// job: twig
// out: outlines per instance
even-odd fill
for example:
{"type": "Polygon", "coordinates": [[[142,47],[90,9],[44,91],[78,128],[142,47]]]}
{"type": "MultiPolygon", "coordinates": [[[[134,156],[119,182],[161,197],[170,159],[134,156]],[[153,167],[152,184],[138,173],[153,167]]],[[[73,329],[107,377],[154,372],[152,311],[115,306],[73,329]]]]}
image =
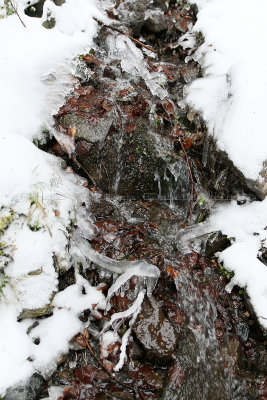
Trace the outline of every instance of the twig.
{"type": "Polygon", "coordinates": [[[60,140],[57,136],[57,135],[54,134],[54,138],[55,138],[57,142],[60,146],[68,155],[71,159],[79,168],[83,170],[88,177],[92,182],[95,187],[96,185],[96,183],[92,176],[91,176],[85,168],[81,165],[73,154],[71,154],[70,150],[69,152],[66,146],[60,140]]]}
{"type": "Polygon", "coordinates": [[[71,158],[73,162],[77,164],[77,166],[83,170],[86,174],[88,177],[92,182],[94,186],[97,186],[95,180],[93,178],[84,167],[80,164],[76,158],[76,156],[75,158],[72,154],[71,158]]]}
{"type": "Polygon", "coordinates": [[[135,394],[136,390],[136,389],[122,382],[106,368],[104,364],[97,358],[92,349],[89,343],[89,341],[85,334],[81,334],[82,337],[90,353],[96,361],[107,374],[120,385],[134,392],[135,394]]]}
{"type": "Polygon", "coordinates": [[[95,18],[93,19],[99,24],[117,32],[128,37],[130,39],[138,44],[143,47],[155,53],[157,53],[154,49],[149,46],[146,45],[137,39],[131,36],[119,29],[113,26],[109,25],[106,24],[102,22],[95,18]]]}
{"type": "Polygon", "coordinates": [[[21,18],[14,5],[13,4],[12,0],[10,0],[11,7],[12,7],[15,13],[18,17],[23,26],[26,28],[26,26],[22,19],[21,18]]]}

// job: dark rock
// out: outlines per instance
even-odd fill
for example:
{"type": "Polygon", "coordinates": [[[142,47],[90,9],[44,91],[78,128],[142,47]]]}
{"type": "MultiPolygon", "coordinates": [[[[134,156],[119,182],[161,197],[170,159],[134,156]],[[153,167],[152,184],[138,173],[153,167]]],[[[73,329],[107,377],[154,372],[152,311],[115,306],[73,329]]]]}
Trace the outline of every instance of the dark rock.
{"type": "Polygon", "coordinates": [[[164,366],[169,364],[172,359],[172,356],[178,342],[178,336],[177,332],[169,320],[165,316],[160,306],[154,298],[151,297],[143,302],[141,313],[139,314],[138,318],[133,327],[136,336],[140,344],[143,348],[147,357],[148,361],[158,365],[164,366]]]}
{"type": "Polygon", "coordinates": [[[187,337],[179,341],[179,345],[175,353],[175,356],[179,366],[183,372],[183,379],[181,383],[178,387],[171,381],[167,383],[161,400],[182,400],[180,399],[187,400],[195,399],[202,400],[229,400],[230,398],[228,383],[225,373],[224,364],[218,362],[219,354],[218,356],[212,351],[208,349],[206,350],[205,359],[200,354],[200,346],[197,341],[197,337],[190,332],[188,332],[187,337]]]}
{"type": "Polygon", "coordinates": [[[167,20],[162,10],[158,9],[153,9],[155,10],[148,10],[145,15],[144,29],[152,33],[159,33],[167,30],[168,29],[168,25],[167,20]]]}
{"type": "Polygon", "coordinates": [[[223,235],[221,231],[216,231],[218,232],[213,232],[198,236],[193,239],[192,239],[191,243],[194,248],[195,249],[200,252],[204,255],[210,258],[212,258],[216,252],[220,252],[224,250],[231,245],[231,242],[226,235],[223,235]]]}
{"type": "Polygon", "coordinates": [[[9,388],[6,393],[3,400],[38,400],[40,399],[40,395],[44,389],[46,384],[45,385],[45,381],[42,377],[42,376],[37,373],[35,373],[26,384],[18,386],[13,388],[9,388]]]}
{"type": "Polygon", "coordinates": [[[55,27],[56,23],[56,22],[55,18],[54,18],[50,16],[48,16],[48,17],[42,24],[43,27],[47,29],[53,29],[55,27]]]}
{"type": "Polygon", "coordinates": [[[223,235],[221,231],[217,231],[219,232],[214,232],[210,234],[208,234],[206,238],[202,241],[204,247],[203,248],[207,257],[213,257],[216,252],[220,252],[224,250],[231,245],[231,242],[226,235],[223,235]]]}
{"type": "Polygon", "coordinates": [[[101,142],[105,139],[109,132],[113,123],[113,118],[108,117],[99,119],[95,125],[91,124],[87,119],[79,115],[73,114],[64,114],[60,119],[60,123],[64,125],[68,128],[72,126],[75,126],[77,133],[76,139],[83,139],[91,143],[101,142]]]}
{"type": "Polygon", "coordinates": [[[125,132],[121,138],[121,132],[108,136],[104,143],[96,144],[90,152],[78,158],[78,160],[84,168],[102,190],[107,192],[129,197],[149,199],[161,196],[168,200],[172,194],[174,201],[175,199],[187,201],[189,190],[189,176],[187,167],[185,161],[173,151],[173,143],[168,138],[160,142],[160,138],[152,133],[149,121],[143,120],[139,120],[135,127],[135,131],[128,133],[125,132]]]}
{"type": "MultiPolygon", "coordinates": [[[[24,10],[25,14],[31,17],[41,18],[43,14],[43,8],[45,0],[41,0],[29,6],[24,10]]],[[[57,6],[61,6],[64,2],[65,4],[65,0],[52,0],[57,6]]]]}
{"type": "Polygon", "coordinates": [[[98,202],[95,202],[91,204],[90,210],[94,215],[96,217],[105,217],[111,215],[115,209],[115,208],[112,203],[106,200],[102,199],[98,202]]]}
{"type": "Polygon", "coordinates": [[[187,66],[182,68],[180,72],[180,78],[181,82],[186,84],[191,83],[191,82],[199,77],[200,77],[199,66],[194,64],[190,64],[190,62],[187,66]]]}
{"type": "Polygon", "coordinates": [[[116,74],[115,69],[109,66],[105,67],[105,68],[103,72],[103,77],[108,78],[114,80],[116,79],[116,74]]]}

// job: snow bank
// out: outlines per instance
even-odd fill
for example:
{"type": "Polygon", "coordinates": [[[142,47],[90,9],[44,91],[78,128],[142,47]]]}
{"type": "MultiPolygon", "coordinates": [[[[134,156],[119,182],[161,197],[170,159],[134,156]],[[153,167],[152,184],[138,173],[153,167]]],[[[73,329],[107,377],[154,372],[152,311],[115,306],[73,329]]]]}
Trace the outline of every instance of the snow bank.
{"type": "Polygon", "coordinates": [[[229,237],[234,239],[233,244],[228,248],[219,254],[219,259],[223,262],[226,269],[234,271],[234,276],[226,289],[230,291],[235,284],[246,289],[252,304],[262,326],[267,329],[267,267],[258,257],[261,253],[261,249],[267,246],[267,199],[261,202],[253,202],[249,204],[239,205],[233,201],[231,204],[218,206],[214,211],[209,220],[201,225],[202,232],[208,232],[214,230],[220,230],[229,237]]]}
{"type": "MultiPolygon", "coordinates": [[[[194,0],[199,9],[196,23],[191,32],[184,35],[180,43],[186,48],[193,48],[195,44],[193,33],[200,32],[204,35],[204,42],[192,56],[203,67],[204,77],[196,80],[186,88],[186,102],[194,108],[202,113],[207,123],[210,133],[214,135],[220,149],[226,151],[238,169],[249,179],[262,181],[259,175],[267,158],[267,50],[267,27],[266,23],[267,3],[263,0],[255,0],[253,3],[247,0],[194,0]]],[[[258,259],[262,248],[267,246],[267,199],[261,202],[239,205],[235,202],[217,207],[207,222],[202,223],[196,230],[200,233],[218,230],[235,239],[234,243],[218,256],[227,269],[234,271],[235,275],[227,289],[231,290],[235,284],[246,288],[256,313],[262,326],[267,329],[267,266],[258,259]]]]}
{"type": "MultiPolygon", "coordinates": [[[[196,80],[189,86],[186,92],[186,102],[202,113],[207,122],[210,133],[214,135],[221,150],[226,151],[238,169],[249,179],[256,180],[263,167],[263,163],[267,158],[267,115],[266,111],[267,97],[267,51],[267,28],[265,16],[267,12],[267,3],[263,0],[256,0],[252,3],[248,0],[193,0],[199,7],[196,24],[193,28],[193,32],[202,32],[205,38],[204,42],[192,57],[202,64],[204,77],[196,80]]],[[[181,41],[186,48],[192,46],[192,37],[187,33],[181,41]]]]}
{"type": "Polygon", "coordinates": [[[82,202],[88,203],[88,193],[82,185],[83,180],[61,168],[60,160],[36,148],[30,140],[41,135],[42,126],[50,126],[52,116],[63,103],[66,95],[75,83],[71,75],[74,69],[73,57],[90,49],[97,27],[93,17],[104,19],[93,0],[69,0],[61,7],[57,7],[49,0],[45,2],[43,19],[26,17],[23,10],[28,1],[18,0],[15,3],[26,28],[22,24],[17,16],[13,15],[0,20],[0,118],[1,122],[0,147],[0,241],[0,395],[4,394],[7,388],[27,379],[35,370],[47,375],[55,368],[57,359],[60,355],[68,350],[68,342],[83,327],[78,317],[78,313],[102,300],[103,295],[93,287],[88,288],[83,296],[80,280],[74,285],[61,293],[53,299],[57,290],[58,280],[57,268],[69,268],[70,256],[68,251],[69,237],[69,228],[76,217],[76,211],[82,202]],[[53,315],[38,322],[37,326],[33,325],[35,318],[28,312],[36,309],[53,310],[53,315]],[[42,25],[48,11],[56,20],[56,26],[50,30],[45,29],[42,25]],[[23,318],[29,317],[18,322],[24,313],[23,318]]]}

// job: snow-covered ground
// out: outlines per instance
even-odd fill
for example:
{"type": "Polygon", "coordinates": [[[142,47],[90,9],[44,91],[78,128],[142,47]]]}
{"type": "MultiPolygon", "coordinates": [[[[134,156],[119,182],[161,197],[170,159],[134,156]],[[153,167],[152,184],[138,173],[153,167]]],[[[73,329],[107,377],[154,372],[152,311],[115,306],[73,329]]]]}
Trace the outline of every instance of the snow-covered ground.
{"type": "Polygon", "coordinates": [[[1,123],[0,142],[0,230],[0,267],[4,268],[0,277],[0,394],[4,393],[7,388],[30,376],[36,370],[48,374],[56,365],[56,358],[68,349],[68,341],[83,327],[76,314],[92,304],[103,301],[103,295],[94,287],[86,287],[86,295],[81,294],[85,283],[78,275],[68,299],[76,298],[76,307],[64,303],[64,295],[56,296],[53,315],[41,322],[27,334],[27,330],[33,324],[33,318],[28,318],[19,323],[17,319],[22,311],[49,306],[57,289],[57,273],[55,267],[55,259],[61,268],[68,267],[69,255],[67,248],[69,236],[68,230],[76,216],[76,210],[82,201],[88,202],[88,193],[82,185],[83,181],[73,174],[63,170],[58,159],[39,150],[32,144],[31,140],[41,135],[44,126],[49,126],[51,117],[64,102],[64,96],[73,86],[73,79],[71,75],[75,67],[73,57],[91,48],[93,38],[97,30],[93,17],[104,19],[93,0],[69,0],[61,7],[55,6],[53,2],[46,0],[43,19],[27,17],[24,13],[24,7],[30,3],[25,0],[17,0],[15,3],[26,28],[22,24],[16,14],[0,20],[0,119],[1,123]],[[57,22],[54,29],[48,30],[43,27],[42,23],[49,9],[57,22]],[[35,344],[37,337],[40,344],[35,344]]]}
{"type": "MultiPolygon", "coordinates": [[[[267,27],[265,19],[267,11],[267,3],[263,0],[256,0],[252,2],[248,0],[194,0],[190,1],[197,4],[199,11],[196,23],[191,32],[184,35],[182,42],[185,47],[194,47],[195,41],[194,32],[202,32],[205,38],[204,42],[192,56],[202,65],[204,77],[196,80],[187,87],[185,94],[187,104],[202,113],[207,123],[209,131],[217,140],[219,148],[227,152],[230,158],[246,178],[261,181],[260,173],[267,158],[267,27]]],[[[233,245],[219,255],[226,268],[236,273],[228,287],[229,291],[236,284],[246,288],[257,315],[263,327],[267,328],[267,267],[257,258],[261,248],[267,246],[267,199],[261,202],[239,205],[234,201],[230,204],[216,207],[208,221],[201,224],[198,230],[204,232],[219,230],[236,240],[233,245]]]]}
{"type": "MultiPolygon", "coordinates": [[[[59,357],[68,351],[70,340],[86,327],[77,316],[86,309],[92,309],[93,304],[105,309],[110,296],[119,289],[133,275],[148,277],[147,291],[151,290],[159,273],[158,268],[143,261],[124,263],[117,262],[99,254],[90,248],[87,241],[95,233],[88,210],[90,206],[90,192],[84,187],[87,181],[75,175],[69,168],[64,170],[59,159],[40,150],[32,143],[33,139],[40,140],[47,129],[53,130],[53,116],[64,102],[66,94],[76,85],[73,76],[76,66],[75,57],[90,50],[97,30],[97,24],[93,17],[105,22],[109,19],[102,13],[94,0],[67,0],[61,7],[57,6],[50,0],[45,0],[43,19],[26,17],[23,9],[31,3],[27,0],[14,0],[22,23],[16,14],[0,19],[0,119],[1,123],[0,142],[0,353],[0,398],[10,386],[22,383],[36,371],[48,377],[54,370],[59,357]],[[86,265],[91,261],[119,276],[110,289],[106,299],[98,287],[93,287],[75,270],[76,283],[58,293],[58,269],[68,269],[75,260],[86,265]],[[56,19],[56,26],[52,29],[45,29],[42,25],[48,15],[56,19]],[[49,317],[36,321],[35,316],[49,314],[49,317]],[[75,222],[80,229],[72,230],[75,222]]],[[[131,331],[131,326],[139,312],[144,295],[143,290],[125,315],[114,315],[115,318],[131,317],[130,326],[122,342],[120,360],[115,370],[121,369],[125,360],[127,341],[131,331]]],[[[109,324],[106,328],[106,336],[117,338],[109,324]]],[[[50,388],[51,399],[59,396],[58,388],[50,388]]],[[[0,14],[4,15],[2,6],[4,2],[0,0],[0,14]]]]}

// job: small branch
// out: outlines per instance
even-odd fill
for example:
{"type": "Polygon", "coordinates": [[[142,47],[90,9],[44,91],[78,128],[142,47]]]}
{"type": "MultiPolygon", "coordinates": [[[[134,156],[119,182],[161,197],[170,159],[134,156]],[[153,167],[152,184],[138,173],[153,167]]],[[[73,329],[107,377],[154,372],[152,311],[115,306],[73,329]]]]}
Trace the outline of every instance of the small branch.
{"type": "Polygon", "coordinates": [[[92,182],[95,187],[97,186],[95,180],[93,178],[84,167],[80,164],[76,158],[76,156],[75,158],[72,154],[71,158],[74,163],[81,169],[83,170],[88,177],[92,182]]]}
{"type": "Polygon", "coordinates": [[[18,12],[17,11],[17,10],[13,4],[13,2],[14,1],[10,0],[11,7],[12,7],[15,13],[18,17],[23,26],[26,28],[26,26],[22,19],[21,18],[18,12]]]}
{"type": "Polygon", "coordinates": [[[117,32],[128,37],[130,39],[138,44],[143,47],[150,51],[154,52],[152,53],[157,53],[154,49],[149,46],[146,45],[137,39],[131,36],[119,29],[113,26],[109,25],[106,24],[102,22],[95,18],[93,19],[99,24],[117,32]]]}
{"type": "Polygon", "coordinates": [[[97,358],[92,349],[89,343],[89,341],[86,334],[81,334],[82,337],[90,353],[96,361],[107,374],[120,385],[130,390],[135,393],[136,391],[136,389],[122,382],[106,368],[104,364],[97,358]]]}

